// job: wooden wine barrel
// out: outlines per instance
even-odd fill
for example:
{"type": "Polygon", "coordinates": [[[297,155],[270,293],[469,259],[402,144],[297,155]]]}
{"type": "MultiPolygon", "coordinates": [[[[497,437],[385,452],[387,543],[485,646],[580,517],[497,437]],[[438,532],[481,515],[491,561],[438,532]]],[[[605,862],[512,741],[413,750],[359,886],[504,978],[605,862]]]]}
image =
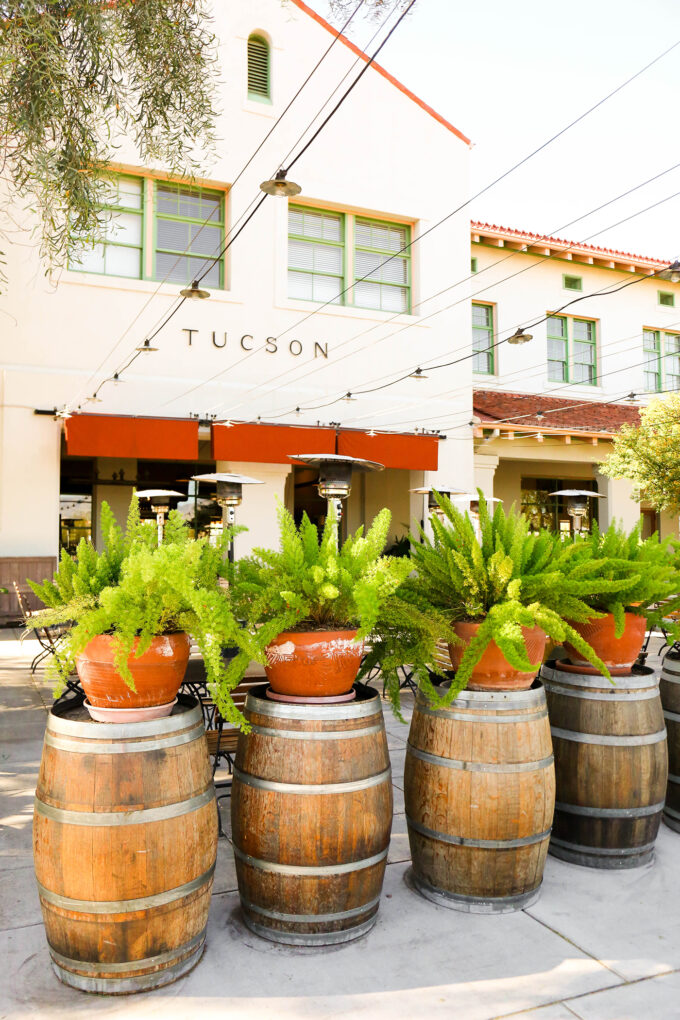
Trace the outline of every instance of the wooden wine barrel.
{"type": "Polygon", "coordinates": [[[556,777],[556,811],[549,853],[566,861],[594,868],[620,869],[641,866],[651,859],[661,819],[668,771],[665,727],[657,680],[651,667],[635,667],[630,676],[616,676],[614,684],[602,676],[566,672],[551,662],[541,669],[547,695],[555,757],[556,777]]]}
{"type": "Polygon", "coordinates": [[[195,700],[181,694],[171,716],[151,721],[123,724],[93,723],[82,704],[53,708],[48,719],[36,795],[34,818],[34,860],[43,917],[54,970],[62,982],[85,991],[118,994],[154,988],[172,982],[195,966],[203,951],[217,847],[217,811],[201,713],[195,700]]]}
{"type": "Polygon", "coordinates": [[[663,812],[663,821],[673,830],[680,833],[680,656],[669,652],[664,658],[660,681],[660,694],[667,732],[669,769],[665,806],[663,812]]]}
{"type": "Polygon", "coordinates": [[[405,807],[413,865],[412,878],[416,889],[433,902],[461,910],[480,913],[507,912],[525,907],[537,898],[542,880],[554,808],[554,769],[545,694],[539,683],[527,691],[487,692],[463,691],[448,708],[432,710],[421,693],[417,698],[408,741],[405,768],[405,807]]]}
{"type": "Polygon", "coordinates": [[[354,702],[322,705],[280,703],[267,698],[265,685],[247,694],[245,715],[251,725],[251,733],[239,735],[232,789],[232,834],[240,898],[246,925],[255,933],[273,941],[301,945],[327,945],[348,941],[367,933],[376,920],[386,864],[392,817],[391,771],[380,698],[375,690],[356,684],[357,698],[354,702]]]}

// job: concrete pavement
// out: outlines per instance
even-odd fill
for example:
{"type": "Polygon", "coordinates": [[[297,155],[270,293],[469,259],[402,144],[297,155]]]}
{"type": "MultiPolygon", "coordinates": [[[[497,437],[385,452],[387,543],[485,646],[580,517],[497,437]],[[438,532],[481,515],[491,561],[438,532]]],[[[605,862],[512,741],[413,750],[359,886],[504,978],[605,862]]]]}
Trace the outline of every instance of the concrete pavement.
{"type": "MultiPolygon", "coordinates": [[[[0,985],[0,1018],[68,1018],[75,1017],[201,1019],[314,1018],[360,1017],[395,1020],[425,1017],[488,1020],[512,1017],[524,1020],[624,1020],[677,1020],[680,1013],[680,836],[662,826],[654,864],[623,873],[591,871],[548,858],[541,899],[526,911],[500,916],[468,915],[436,906],[413,892],[405,881],[410,862],[403,803],[403,773],[407,728],[386,714],[394,776],[395,816],[384,893],[377,925],[369,935],[354,943],[323,951],[276,946],[248,932],[240,918],[233,859],[228,839],[220,840],[206,954],[191,974],[165,989],[122,998],[89,996],[61,986],[50,967],[32,867],[31,844],[32,803],[50,694],[40,675],[31,679],[28,670],[35,643],[18,644],[16,632],[0,631],[0,949],[4,978],[0,985]]],[[[228,800],[222,802],[224,824],[228,827],[228,800]]]]}

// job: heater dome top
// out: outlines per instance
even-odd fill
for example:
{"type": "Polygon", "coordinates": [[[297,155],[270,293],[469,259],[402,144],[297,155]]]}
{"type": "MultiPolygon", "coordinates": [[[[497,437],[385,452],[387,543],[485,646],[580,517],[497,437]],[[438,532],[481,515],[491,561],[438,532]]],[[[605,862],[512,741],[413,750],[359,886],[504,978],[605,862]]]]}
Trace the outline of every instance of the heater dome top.
{"type": "Polygon", "coordinates": [[[331,467],[348,465],[352,470],[368,472],[385,470],[383,464],[354,457],[334,454],[290,454],[288,459],[319,469],[327,465],[331,467]]]}

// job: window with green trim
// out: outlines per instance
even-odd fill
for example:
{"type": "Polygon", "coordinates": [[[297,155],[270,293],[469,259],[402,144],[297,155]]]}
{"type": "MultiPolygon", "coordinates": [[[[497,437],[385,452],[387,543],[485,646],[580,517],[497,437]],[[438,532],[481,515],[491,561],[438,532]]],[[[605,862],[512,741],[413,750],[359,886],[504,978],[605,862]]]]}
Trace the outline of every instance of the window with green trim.
{"type": "Polygon", "coordinates": [[[472,257],[471,260],[471,273],[473,274],[477,273],[478,261],[476,257],[472,257]]]}
{"type": "Polygon", "coordinates": [[[659,392],[663,390],[680,390],[680,333],[671,333],[659,330],[643,329],[644,374],[645,390],[652,392],[659,392]]]}
{"type": "Polygon", "coordinates": [[[596,384],[596,336],[595,323],[591,320],[571,319],[572,329],[572,363],[573,371],[572,375],[574,383],[596,384]]]}
{"type": "Polygon", "coordinates": [[[671,292],[658,291],[658,304],[669,307],[675,307],[675,294],[671,292]]]}
{"type": "Polygon", "coordinates": [[[265,39],[257,35],[252,35],[248,38],[247,47],[247,92],[248,98],[262,101],[270,99],[270,47],[265,39]]]}
{"type": "Polygon", "coordinates": [[[559,382],[571,382],[589,385],[597,385],[597,330],[595,321],[564,316],[549,316],[547,323],[548,380],[559,382]]]}
{"type": "Polygon", "coordinates": [[[568,381],[569,376],[568,363],[568,342],[567,319],[563,316],[550,316],[547,321],[548,351],[548,378],[552,381],[568,381]]]}
{"type": "Polygon", "coordinates": [[[489,305],[473,303],[472,308],[473,362],[473,373],[491,375],[495,373],[493,309],[493,305],[489,305]]]}
{"type": "Polygon", "coordinates": [[[410,308],[410,249],[402,251],[410,242],[410,230],[408,226],[356,218],[354,240],[354,304],[359,307],[394,312],[407,312],[410,308]]]}
{"type": "Polygon", "coordinates": [[[563,288],[567,290],[578,291],[582,291],[583,287],[583,282],[582,277],[578,276],[564,274],[563,277],[563,288]]]}
{"type": "Polygon", "coordinates": [[[116,176],[108,183],[106,201],[101,205],[102,219],[105,224],[105,235],[103,241],[94,245],[84,246],[73,253],[69,260],[69,268],[82,272],[139,279],[143,276],[144,181],[141,177],[116,176]]]}
{"type": "Polygon", "coordinates": [[[342,303],[341,293],[344,287],[344,218],[341,214],[289,206],[288,272],[288,293],[290,297],[323,302],[342,303]]]}
{"type": "Polygon", "coordinates": [[[202,283],[208,287],[219,288],[223,286],[223,258],[211,264],[222,248],[224,237],[224,197],[219,192],[167,182],[157,182],[155,192],[155,243],[154,278],[187,285],[207,271],[202,283]]]}
{"type": "Polygon", "coordinates": [[[288,235],[288,296],[292,298],[349,305],[364,308],[394,312],[410,312],[410,251],[401,252],[410,243],[410,228],[405,225],[368,219],[351,214],[290,204],[288,235]]]}

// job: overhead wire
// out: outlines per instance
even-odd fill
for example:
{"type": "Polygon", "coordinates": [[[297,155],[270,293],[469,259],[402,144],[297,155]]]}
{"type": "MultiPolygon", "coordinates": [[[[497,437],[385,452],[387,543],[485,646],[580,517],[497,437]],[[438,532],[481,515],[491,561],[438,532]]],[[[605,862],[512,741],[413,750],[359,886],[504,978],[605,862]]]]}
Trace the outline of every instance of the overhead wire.
{"type": "MultiPolygon", "coordinates": [[[[324,302],[277,335],[279,339],[304,322],[341,298],[353,286],[368,279],[390,262],[402,254],[446,222],[476,199],[521,167],[631,83],[680,45],[680,39],[671,45],[564,127],[479,191],[388,257],[366,275],[355,280],[332,298],[324,302]]],[[[166,402],[162,406],[172,403],[208,384],[257,352],[253,351],[233,365],[166,402]]],[[[414,1],[409,4],[387,37],[375,53],[374,58],[411,7],[414,1]]],[[[319,135],[317,130],[313,138],[319,135]]],[[[339,103],[333,110],[337,110],[339,103]]]]}
{"type": "MultiPolygon", "coordinates": [[[[536,256],[540,260],[513,273],[494,283],[493,286],[498,286],[541,265],[548,260],[557,258],[574,248],[585,243],[600,234],[610,230],[631,219],[646,212],[655,207],[678,196],[680,192],[676,192],[671,195],[608,226],[578,242],[571,242],[556,254],[544,256],[536,256]]],[[[500,333],[494,334],[494,343],[488,348],[480,350],[474,350],[471,345],[467,345],[462,349],[470,352],[453,362],[447,363],[443,366],[430,365],[427,358],[421,359],[390,382],[382,384],[375,389],[383,389],[409,378],[419,367],[428,371],[433,371],[440,367],[446,367],[474,357],[475,355],[493,350],[509,340],[510,336],[502,340],[496,340],[500,333]]],[[[420,318],[417,324],[411,323],[406,324],[376,341],[376,345],[394,337],[443,313],[482,294],[489,292],[487,286],[482,288],[420,318]]],[[[302,406],[302,402],[296,408],[279,413],[269,417],[283,417],[300,411],[315,410],[338,402],[346,398],[346,391],[324,404],[320,405],[302,406]]],[[[514,250],[513,254],[495,262],[485,269],[492,268],[499,263],[503,262],[517,254],[533,254],[514,250]]],[[[359,351],[352,351],[333,362],[334,370],[340,362],[359,353],[359,351]]],[[[628,286],[632,283],[652,278],[656,274],[647,274],[643,276],[636,277],[635,281],[629,281],[622,286],[628,286]]],[[[599,296],[600,293],[607,294],[608,290],[592,292],[588,295],[583,295],[573,301],[583,300],[589,297],[599,296]]],[[[351,389],[350,392],[353,397],[373,390],[363,390],[351,389]]],[[[242,402],[230,408],[230,414],[245,403],[248,395],[246,396],[242,402]]],[[[300,378],[305,378],[320,369],[313,369],[300,378]]],[[[557,309],[549,314],[551,315],[558,314],[561,309],[557,309]]],[[[277,378],[277,386],[280,382],[281,374],[277,378]]],[[[586,213],[582,218],[587,218],[591,213],[586,213]]],[[[483,270],[473,276],[479,276],[483,270]]],[[[530,329],[530,325],[522,328],[530,329]]],[[[512,331],[506,330],[511,335],[512,331]]],[[[561,307],[566,308],[568,304],[561,307]]],[[[255,387],[254,392],[259,388],[255,387]]]]}
{"type": "MultiPolygon", "coordinates": [[[[231,183],[229,189],[230,193],[286,115],[291,107],[348,27],[366,0],[360,0],[347,19],[334,35],[332,41],[282,111],[259,144],[231,183]]],[[[81,393],[96,376],[108,359],[117,349],[173,272],[181,259],[192,253],[188,250],[179,254],[164,276],[113,346],[107,353],[81,389],[81,393]]],[[[229,236],[260,196],[256,194],[244,211],[226,234],[229,236]]],[[[153,331],[161,318],[164,326],[180,308],[183,301],[181,301],[168,317],[160,316],[151,328],[153,331]]],[[[200,225],[192,240],[195,241],[214,216],[216,209],[200,225]]],[[[122,370],[116,370],[115,377],[119,376],[122,370]]],[[[136,359],[133,357],[127,367],[136,359]]],[[[103,383],[95,390],[96,394],[103,383]]],[[[152,335],[157,336],[158,330],[152,335]]],[[[375,33],[371,38],[375,38],[375,33]]]]}

